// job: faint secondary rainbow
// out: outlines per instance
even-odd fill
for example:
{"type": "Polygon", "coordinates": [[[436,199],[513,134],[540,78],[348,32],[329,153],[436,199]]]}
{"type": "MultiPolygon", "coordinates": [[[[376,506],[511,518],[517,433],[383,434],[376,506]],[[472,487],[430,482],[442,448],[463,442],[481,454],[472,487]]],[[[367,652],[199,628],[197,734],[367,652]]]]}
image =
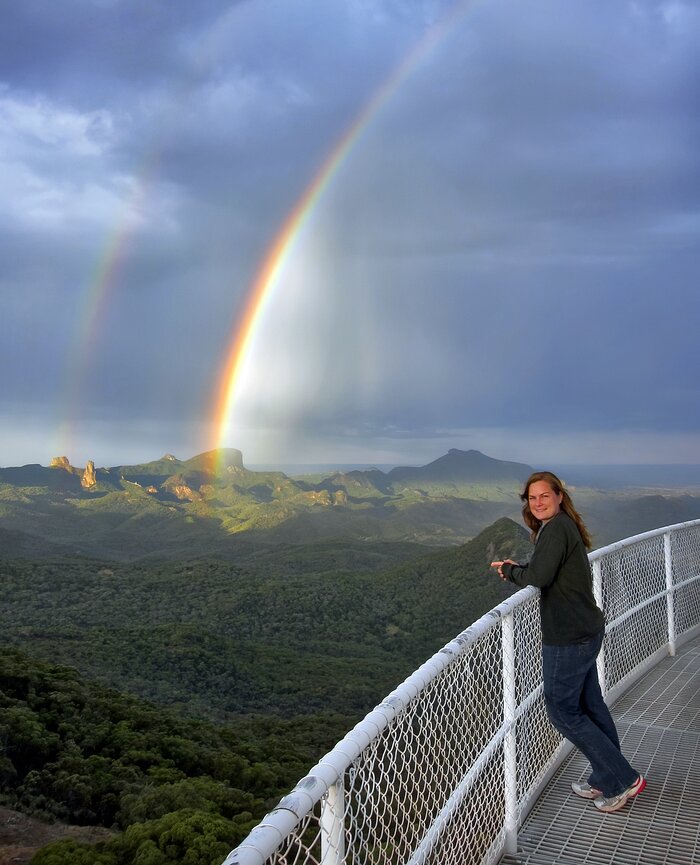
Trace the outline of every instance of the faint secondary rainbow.
{"type": "Polygon", "coordinates": [[[216,385],[214,414],[215,422],[215,448],[224,448],[234,428],[233,420],[244,368],[249,358],[255,335],[269,305],[272,296],[298,239],[309,220],[316,206],[356,142],[374,118],[410,75],[454,27],[473,4],[473,0],[462,0],[428,31],[404,60],[394,69],[389,77],[374,94],[341,137],[291,211],[269,248],[255,278],[230,341],[224,364],[216,385]]]}
{"type": "Polygon", "coordinates": [[[74,332],[71,341],[71,351],[66,360],[64,393],[61,401],[62,413],[56,432],[59,453],[66,454],[72,449],[85,396],[89,367],[99,349],[98,341],[103,330],[110,299],[120,286],[122,275],[140,225],[142,211],[159,176],[164,146],[172,136],[174,127],[182,109],[194,95],[201,74],[195,74],[174,84],[171,103],[166,103],[157,125],[158,133],[150,142],[130,176],[131,185],[115,215],[115,220],[97,250],[92,268],[88,272],[79,302],[74,332]]]}
{"type": "Polygon", "coordinates": [[[136,216],[144,200],[157,161],[155,157],[144,166],[139,174],[120,220],[114,227],[103,243],[86,286],[81,303],[81,313],[77,320],[74,336],[71,341],[72,351],[67,361],[66,388],[61,404],[64,408],[64,415],[58,427],[58,446],[61,453],[68,453],[74,443],[74,420],[78,415],[78,409],[84,394],[89,358],[93,356],[96,344],[105,316],[108,298],[119,279],[137,221],[136,216]]]}

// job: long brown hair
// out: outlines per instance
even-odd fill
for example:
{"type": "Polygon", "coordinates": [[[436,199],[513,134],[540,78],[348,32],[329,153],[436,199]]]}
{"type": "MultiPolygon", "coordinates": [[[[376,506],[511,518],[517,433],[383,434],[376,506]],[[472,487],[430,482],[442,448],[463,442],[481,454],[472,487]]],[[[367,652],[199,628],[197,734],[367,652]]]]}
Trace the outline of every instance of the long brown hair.
{"type": "Polygon", "coordinates": [[[557,495],[562,494],[561,508],[575,523],[587,549],[592,549],[592,539],[581,516],[576,509],[570,496],[560,479],[550,471],[536,471],[527,479],[523,492],[520,497],[524,504],[522,510],[523,519],[525,523],[531,530],[531,536],[533,543],[543,522],[535,517],[529,507],[529,489],[532,484],[541,481],[546,482],[557,495]]]}

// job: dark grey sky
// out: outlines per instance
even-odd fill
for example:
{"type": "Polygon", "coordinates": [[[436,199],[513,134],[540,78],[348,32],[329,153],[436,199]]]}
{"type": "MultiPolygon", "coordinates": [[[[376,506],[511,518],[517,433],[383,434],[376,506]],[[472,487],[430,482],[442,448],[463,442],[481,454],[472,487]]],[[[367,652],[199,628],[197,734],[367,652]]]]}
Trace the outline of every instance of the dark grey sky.
{"type": "Polygon", "coordinates": [[[27,0],[7,3],[0,35],[0,466],[42,462],[63,452],[76,464],[112,465],[174,453],[182,459],[219,443],[215,398],[233,336],[260,267],[280,228],[342,136],[411,53],[417,60],[356,139],[286,256],[257,324],[223,443],[242,449],[246,462],[428,462],[454,446],[527,462],[700,462],[699,348],[700,188],[700,7],[696,2],[503,0],[457,3],[438,0],[249,0],[241,2],[100,0],[27,0]],[[445,20],[452,21],[430,51],[416,51],[445,20]]]}

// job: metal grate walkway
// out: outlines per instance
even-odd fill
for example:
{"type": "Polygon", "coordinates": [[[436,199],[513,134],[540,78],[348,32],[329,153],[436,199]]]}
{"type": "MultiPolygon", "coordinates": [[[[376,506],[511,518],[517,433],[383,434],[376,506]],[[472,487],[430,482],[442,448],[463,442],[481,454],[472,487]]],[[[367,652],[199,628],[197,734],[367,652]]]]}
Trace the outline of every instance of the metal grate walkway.
{"type": "Polygon", "coordinates": [[[504,855],[499,865],[700,865],[700,642],[698,638],[679,649],[676,657],[664,659],[616,703],[613,710],[625,755],[647,778],[646,790],[621,811],[605,815],[597,811],[592,802],[579,799],[570,792],[570,783],[587,777],[587,760],[576,750],[569,756],[535,804],[520,832],[517,855],[504,855]]]}

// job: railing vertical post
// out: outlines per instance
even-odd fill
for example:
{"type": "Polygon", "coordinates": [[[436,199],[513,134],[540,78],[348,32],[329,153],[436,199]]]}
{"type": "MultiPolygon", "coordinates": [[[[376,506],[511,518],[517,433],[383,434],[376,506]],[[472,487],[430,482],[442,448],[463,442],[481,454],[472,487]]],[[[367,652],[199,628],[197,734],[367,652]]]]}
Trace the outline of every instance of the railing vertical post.
{"type": "Polygon", "coordinates": [[[330,787],[322,805],[320,824],[321,828],[321,865],[342,865],[345,861],[344,815],[345,810],[343,777],[341,776],[335,784],[330,787]]]}
{"type": "Polygon", "coordinates": [[[666,585],[667,599],[667,614],[669,655],[676,656],[675,602],[673,575],[673,565],[671,545],[671,532],[666,532],[663,537],[664,539],[664,554],[666,585]]]}
{"type": "Polygon", "coordinates": [[[515,725],[516,709],[515,674],[515,646],[514,615],[512,611],[502,618],[503,689],[503,719],[506,732],[504,740],[504,768],[505,804],[504,825],[505,835],[504,852],[512,854],[517,853],[518,826],[516,733],[515,725]]]}
{"type": "MultiPolygon", "coordinates": [[[[600,559],[595,559],[592,564],[593,584],[593,592],[595,600],[600,609],[604,609],[602,572],[602,568],[600,559]]],[[[604,696],[607,690],[605,679],[605,641],[604,641],[597,659],[597,670],[599,682],[604,696]]]]}

